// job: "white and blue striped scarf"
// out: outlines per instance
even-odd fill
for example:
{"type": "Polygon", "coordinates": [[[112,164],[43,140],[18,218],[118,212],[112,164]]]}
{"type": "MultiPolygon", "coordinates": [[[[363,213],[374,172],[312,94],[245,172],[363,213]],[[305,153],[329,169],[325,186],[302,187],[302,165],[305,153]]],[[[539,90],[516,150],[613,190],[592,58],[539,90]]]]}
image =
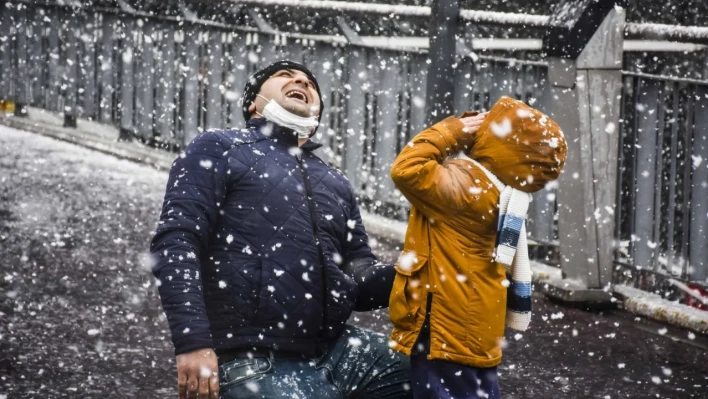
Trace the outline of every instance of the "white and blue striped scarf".
{"type": "Polygon", "coordinates": [[[483,166],[463,153],[459,153],[458,158],[470,161],[482,170],[500,191],[498,229],[494,255],[494,260],[504,265],[507,272],[507,278],[508,282],[506,324],[509,328],[519,331],[525,331],[529,326],[531,315],[531,279],[532,275],[528,253],[528,247],[526,233],[526,219],[531,195],[503,184],[496,176],[483,166]]]}

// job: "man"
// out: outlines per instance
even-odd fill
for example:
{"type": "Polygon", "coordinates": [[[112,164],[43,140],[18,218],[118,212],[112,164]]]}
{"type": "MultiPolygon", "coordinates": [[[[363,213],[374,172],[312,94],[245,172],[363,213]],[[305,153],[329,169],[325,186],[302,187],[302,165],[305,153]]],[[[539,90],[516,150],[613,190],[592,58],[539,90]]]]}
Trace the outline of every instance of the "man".
{"type": "Polygon", "coordinates": [[[353,310],[364,311],[386,307],[395,271],[392,266],[379,264],[371,251],[352,188],[344,176],[311,152],[320,146],[309,141],[317,127],[323,106],[319,87],[313,74],[302,64],[281,60],[252,75],[244,91],[244,116],[247,128],[206,132],[195,139],[176,160],[170,172],[162,213],[151,247],[162,302],[170,327],[177,358],[179,398],[276,398],[287,397],[310,398],[388,398],[409,397],[408,359],[389,349],[386,337],[345,324],[353,310]]]}

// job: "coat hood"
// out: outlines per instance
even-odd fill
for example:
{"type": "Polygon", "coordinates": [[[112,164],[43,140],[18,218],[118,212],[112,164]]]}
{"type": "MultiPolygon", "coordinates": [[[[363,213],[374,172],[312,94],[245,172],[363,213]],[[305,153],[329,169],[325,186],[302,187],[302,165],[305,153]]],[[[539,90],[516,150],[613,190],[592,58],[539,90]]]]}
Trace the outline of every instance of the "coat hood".
{"type": "Polygon", "coordinates": [[[468,155],[483,165],[498,177],[503,183],[521,191],[532,193],[543,189],[547,183],[557,179],[565,163],[567,148],[565,137],[558,124],[541,112],[507,96],[503,96],[492,108],[477,132],[473,146],[468,155]]]}

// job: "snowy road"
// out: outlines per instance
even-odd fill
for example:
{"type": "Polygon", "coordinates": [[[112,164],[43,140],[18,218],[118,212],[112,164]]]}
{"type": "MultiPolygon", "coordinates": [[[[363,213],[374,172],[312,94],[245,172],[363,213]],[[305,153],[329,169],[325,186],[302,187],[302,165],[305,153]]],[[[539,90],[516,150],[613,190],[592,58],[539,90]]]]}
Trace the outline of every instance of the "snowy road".
{"type": "MultiPolygon", "coordinates": [[[[0,127],[0,398],[175,398],[175,371],[167,325],[160,308],[154,282],[143,261],[158,216],[167,174],[154,169],[26,132],[0,127]]],[[[538,296],[531,330],[521,335],[509,333],[500,374],[505,398],[708,398],[708,367],[705,338],[639,319],[620,311],[598,314],[560,307],[538,296]]],[[[384,332],[387,328],[387,312],[356,314],[354,322],[384,332]]],[[[384,260],[392,261],[396,250],[382,243],[375,249],[384,260]]]]}

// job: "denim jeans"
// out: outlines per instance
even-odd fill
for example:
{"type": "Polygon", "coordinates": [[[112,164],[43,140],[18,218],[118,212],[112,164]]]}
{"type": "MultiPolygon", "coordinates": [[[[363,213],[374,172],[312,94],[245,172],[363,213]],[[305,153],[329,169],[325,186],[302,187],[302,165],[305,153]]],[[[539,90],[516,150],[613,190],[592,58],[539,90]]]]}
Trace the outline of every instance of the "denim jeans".
{"type": "Polygon", "coordinates": [[[268,357],[237,359],[220,365],[220,399],[279,398],[306,399],[336,399],[412,398],[410,379],[410,361],[408,357],[389,348],[387,337],[377,333],[352,326],[347,326],[343,334],[323,357],[315,359],[268,357]]]}

